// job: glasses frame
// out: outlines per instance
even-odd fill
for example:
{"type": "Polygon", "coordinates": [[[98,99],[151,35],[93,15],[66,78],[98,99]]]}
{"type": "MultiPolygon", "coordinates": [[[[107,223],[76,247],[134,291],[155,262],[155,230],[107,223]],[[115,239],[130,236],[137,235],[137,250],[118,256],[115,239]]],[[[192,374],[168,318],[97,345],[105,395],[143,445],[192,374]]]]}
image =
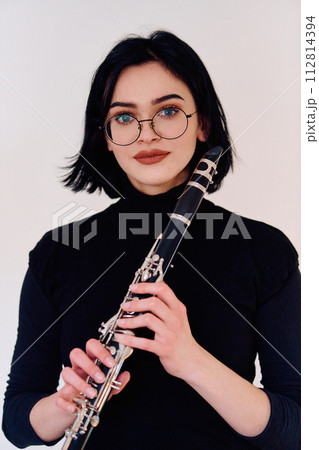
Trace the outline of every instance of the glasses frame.
{"type": "Polygon", "coordinates": [[[177,139],[183,135],[187,131],[189,122],[188,119],[190,118],[198,112],[197,110],[191,114],[186,114],[185,111],[177,107],[171,108],[180,111],[186,116],[187,122],[185,130],[179,135],[173,138],[168,138],[160,135],[156,130],[154,126],[154,118],[162,111],[169,108],[163,108],[153,115],[153,117],[149,119],[145,119],[139,120],[131,113],[127,113],[127,115],[135,119],[138,123],[139,132],[137,137],[131,142],[127,144],[119,144],[112,139],[110,137],[107,133],[107,124],[114,118],[121,114],[116,114],[107,120],[104,126],[99,126],[99,129],[104,131],[105,136],[112,142],[117,145],[122,146],[127,146],[132,144],[138,140],[140,136],[142,131],[142,127],[141,123],[146,122],[151,122],[150,126],[156,135],[164,139],[171,140],[177,139]]]}

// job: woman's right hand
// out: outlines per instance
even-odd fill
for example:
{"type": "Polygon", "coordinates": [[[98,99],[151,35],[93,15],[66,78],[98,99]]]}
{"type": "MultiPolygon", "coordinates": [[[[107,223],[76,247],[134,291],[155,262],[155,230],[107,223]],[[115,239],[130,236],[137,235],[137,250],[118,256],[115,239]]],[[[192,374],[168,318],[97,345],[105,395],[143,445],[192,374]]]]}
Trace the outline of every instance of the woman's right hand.
{"type": "MultiPolygon", "coordinates": [[[[73,401],[73,397],[81,397],[81,392],[85,393],[89,398],[94,398],[97,393],[95,389],[91,392],[92,387],[85,381],[89,374],[96,383],[102,383],[105,377],[100,368],[94,363],[95,359],[99,359],[104,365],[110,368],[115,364],[115,362],[109,351],[103,346],[101,342],[95,339],[90,339],[86,345],[86,351],[77,348],[70,351],[70,360],[73,367],[65,367],[62,372],[62,378],[66,384],[57,392],[41,399],[32,407],[30,414],[30,422],[37,435],[43,440],[49,442],[53,441],[61,437],[67,428],[71,426],[75,419],[72,413],[76,412],[76,407],[73,401]]],[[[125,386],[130,378],[129,372],[123,372],[118,376],[117,381],[121,382],[120,389],[112,392],[109,398],[114,394],[119,393],[125,386]]]]}
{"type": "MultiPolygon", "coordinates": [[[[99,340],[91,339],[86,343],[86,352],[78,348],[73,349],[70,353],[70,360],[73,367],[65,367],[61,374],[65,384],[57,393],[55,399],[55,404],[62,410],[66,412],[73,413],[77,410],[73,400],[74,397],[80,397],[82,393],[91,399],[95,398],[97,394],[96,390],[86,382],[88,375],[98,384],[105,382],[105,376],[100,368],[94,363],[95,359],[99,359],[103,365],[110,368],[115,365],[115,361],[110,353],[99,340]]],[[[109,398],[113,395],[118,394],[126,385],[130,378],[129,372],[122,372],[116,380],[121,383],[118,390],[113,390],[110,395],[109,398]]]]}

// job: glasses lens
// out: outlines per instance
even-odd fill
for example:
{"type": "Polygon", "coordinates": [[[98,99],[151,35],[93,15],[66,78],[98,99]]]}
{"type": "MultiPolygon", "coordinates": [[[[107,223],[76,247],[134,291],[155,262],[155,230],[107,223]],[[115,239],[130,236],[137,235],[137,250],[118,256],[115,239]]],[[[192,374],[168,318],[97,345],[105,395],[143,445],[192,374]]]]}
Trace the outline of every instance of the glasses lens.
{"type": "Polygon", "coordinates": [[[168,139],[172,139],[176,138],[180,136],[184,133],[187,128],[187,123],[188,125],[186,114],[181,109],[169,107],[161,110],[155,115],[153,120],[154,128],[157,134],[162,137],[168,139]]]}
{"type": "Polygon", "coordinates": [[[127,145],[133,142],[138,138],[139,134],[139,124],[136,118],[128,114],[120,114],[115,116],[108,120],[105,128],[107,136],[115,143],[119,145],[127,145]]]}

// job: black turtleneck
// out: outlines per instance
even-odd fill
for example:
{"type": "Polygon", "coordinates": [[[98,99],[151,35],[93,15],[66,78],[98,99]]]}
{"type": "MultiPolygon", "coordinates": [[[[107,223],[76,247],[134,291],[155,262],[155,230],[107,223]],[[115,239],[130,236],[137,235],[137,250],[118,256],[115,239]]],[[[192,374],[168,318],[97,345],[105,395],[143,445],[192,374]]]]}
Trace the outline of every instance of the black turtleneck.
{"type": "MultiPolygon", "coordinates": [[[[92,434],[86,449],[133,450],[166,449],[295,449],[299,448],[300,400],[299,326],[300,322],[298,258],[293,246],[279,230],[260,222],[240,218],[204,199],[174,259],[174,267],[167,272],[165,281],[186,306],[193,335],[199,344],[234,371],[252,383],[255,375],[254,361],[258,351],[262,372],[262,383],[271,403],[271,416],[265,431],[252,439],[240,436],[219,416],[211,406],[183,381],[166,373],[155,355],[135,350],[124,366],[131,374],[131,381],[121,394],[113,398],[103,409],[100,424],[92,434]]],[[[55,392],[62,365],[69,365],[69,351],[76,346],[84,349],[87,339],[98,336],[99,324],[116,314],[129,285],[161,229],[166,225],[185,184],[178,186],[163,194],[150,196],[140,193],[124,179],[121,192],[125,196],[105,210],[84,221],[59,228],[55,234],[47,232],[30,253],[29,267],[22,287],[18,334],[8,388],[5,397],[3,429],[8,439],[20,448],[30,445],[44,444],[33,431],[28,418],[33,405],[40,399],[55,392]],[[67,239],[79,246],[65,245],[67,239]]]]}

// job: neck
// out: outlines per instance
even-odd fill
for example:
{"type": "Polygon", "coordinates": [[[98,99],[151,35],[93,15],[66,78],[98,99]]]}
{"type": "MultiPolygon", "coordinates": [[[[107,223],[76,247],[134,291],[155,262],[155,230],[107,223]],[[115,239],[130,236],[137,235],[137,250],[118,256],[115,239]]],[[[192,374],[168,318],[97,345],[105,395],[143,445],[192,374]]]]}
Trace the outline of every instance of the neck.
{"type": "Polygon", "coordinates": [[[148,195],[153,196],[167,192],[173,188],[180,185],[185,182],[188,178],[189,173],[189,169],[185,168],[181,173],[177,175],[174,179],[164,183],[156,184],[147,184],[141,183],[129,176],[127,176],[130,182],[135,189],[144,194],[148,195]]]}

